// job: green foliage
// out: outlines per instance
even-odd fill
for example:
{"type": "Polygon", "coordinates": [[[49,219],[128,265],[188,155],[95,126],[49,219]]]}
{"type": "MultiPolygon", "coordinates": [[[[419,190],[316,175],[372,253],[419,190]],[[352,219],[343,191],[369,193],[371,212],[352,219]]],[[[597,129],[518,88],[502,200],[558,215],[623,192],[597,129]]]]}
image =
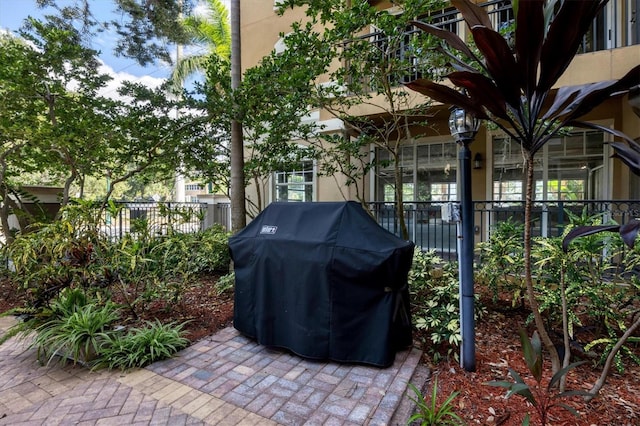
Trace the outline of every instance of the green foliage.
{"type": "MultiPolygon", "coordinates": [[[[523,354],[527,368],[534,379],[535,383],[529,384],[514,370],[509,367],[509,373],[515,382],[505,381],[494,381],[486,383],[487,385],[506,388],[508,390],[506,397],[517,395],[524,397],[535,409],[542,426],[548,425],[550,411],[555,407],[561,407],[578,416],[578,413],[571,407],[561,402],[561,399],[576,395],[585,396],[589,394],[584,391],[575,391],[557,392],[556,388],[561,379],[573,369],[584,362],[573,363],[555,373],[546,386],[542,386],[543,376],[543,367],[542,344],[536,331],[530,340],[525,331],[520,329],[520,338],[523,354]]],[[[529,416],[524,420],[528,424],[529,416]]]]}
{"type": "MultiPolygon", "coordinates": [[[[613,362],[618,373],[622,374],[624,371],[624,364],[622,359],[622,355],[626,355],[630,359],[637,364],[640,365],[640,357],[636,355],[631,347],[640,348],[640,337],[634,337],[632,336],[627,339],[624,346],[620,347],[619,351],[615,356],[613,362]]],[[[596,339],[585,345],[585,351],[589,351],[595,347],[599,346],[603,347],[599,360],[599,364],[604,364],[608,356],[616,345],[619,338],[617,334],[611,337],[596,339]]],[[[627,328],[620,323],[623,332],[627,328]]]]}
{"type": "Polygon", "coordinates": [[[235,272],[230,273],[220,277],[216,282],[215,291],[218,296],[228,293],[232,292],[234,290],[235,282],[235,272]]]}
{"type": "MultiPolygon", "coordinates": [[[[0,133],[4,136],[0,151],[0,200],[21,199],[22,195],[15,191],[34,174],[46,177],[45,181],[62,186],[62,205],[69,203],[72,185],[82,194],[87,178],[108,178],[109,188],[105,196],[109,198],[115,186],[137,177],[159,181],[174,174],[184,156],[186,145],[201,143],[195,135],[200,135],[195,124],[187,130],[186,124],[194,121],[188,112],[177,117],[171,112],[184,106],[182,101],[171,98],[164,87],[150,89],[140,84],[124,83],[118,89],[120,99],[105,98],[98,93],[112,77],[101,73],[96,51],[86,48],[82,36],[70,21],[48,14],[43,22],[29,18],[20,34],[22,39],[7,35],[0,36],[0,61],[5,65],[0,71],[0,95],[6,100],[0,113],[0,133]]],[[[1,213],[5,220],[10,209],[3,209],[1,213]]],[[[3,229],[4,235],[10,235],[8,229],[3,229]]],[[[2,226],[6,227],[8,222],[2,219],[2,226]]]]}
{"type": "MultiPolygon", "coordinates": [[[[562,236],[555,238],[535,238],[532,250],[533,271],[536,278],[535,288],[540,312],[545,314],[545,320],[551,329],[561,329],[563,321],[562,298],[566,299],[566,320],[569,340],[579,340],[578,333],[582,327],[593,327],[599,340],[586,345],[585,350],[598,349],[602,363],[616,342],[615,337],[622,335],[627,328],[627,321],[638,307],[635,302],[640,294],[637,278],[632,271],[638,260],[637,250],[627,250],[624,259],[625,271],[619,266],[623,255],[622,241],[617,234],[590,233],[572,241],[569,252],[563,249],[563,240],[577,228],[585,226],[601,226],[602,215],[590,215],[586,209],[578,213],[564,211],[571,221],[562,236]]],[[[491,288],[495,297],[497,291],[509,291],[513,296],[514,302],[522,296],[522,268],[524,263],[522,244],[522,227],[507,221],[497,227],[487,243],[480,243],[481,265],[479,275],[491,288]]],[[[622,368],[622,354],[634,359],[632,345],[626,345],[616,357],[616,367],[622,368]]]]}
{"type": "Polygon", "coordinates": [[[187,16],[181,20],[180,25],[189,37],[192,45],[199,45],[198,53],[204,49],[203,53],[189,55],[183,58],[179,58],[172,73],[171,78],[175,86],[182,86],[185,80],[197,72],[205,72],[207,60],[214,55],[227,62],[230,58],[231,33],[228,12],[223,2],[219,0],[208,0],[202,4],[207,8],[205,14],[187,16]]]}
{"type": "Polygon", "coordinates": [[[229,234],[218,224],[206,230],[193,233],[173,233],[168,237],[163,239],[151,249],[151,254],[160,260],[160,266],[163,274],[171,273],[173,274],[192,275],[204,273],[214,273],[222,271],[227,271],[231,260],[228,248],[228,240],[229,234]]]}
{"type": "Polygon", "coordinates": [[[121,311],[111,300],[101,304],[95,299],[89,298],[84,290],[76,288],[72,289],[67,288],[61,292],[59,296],[52,300],[49,308],[43,309],[15,325],[2,338],[3,342],[16,335],[34,336],[31,346],[37,348],[38,359],[48,364],[58,355],[62,363],[67,360],[89,366],[127,369],[144,366],[152,362],[169,357],[174,353],[187,346],[188,341],[183,335],[183,325],[163,324],[158,321],[151,323],[142,328],[133,328],[124,336],[114,325],[121,317],[121,311]]]}
{"type": "Polygon", "coordinates": [[[486,283],[493,294],[494,303],[497,300],[500,292],[506,292],[512,295],[512,306],[524,304],[525,286],[522,277],[524,270],[523,245],[523,239],[524,225],[515,223],[510,219],[499,223],[491,233],[488,241],[481,242],[476,246],[480,253],[480,268],[477,276],[486,283]]]}
{"type": "MultiPolygon", "coordinates": [[[[418,249],[414,253],[413,264],[408,276],[408,280],[412,303],[412,313],[415,328],[421,332],[429,335],[429,343],[423,342],[427,351],[437,360],[442,356],[442,351],[446,351],[446,356],[457,356],[455,349],[459,346],[461,339],[459,319],[459,285],[457,276],[458,270],[456,263],[445,263],[432,251],[424,252],[418,249]]],[[[476,317],[481,316],[484,309],[476,302],[476,317]]]]}
{"type": "Polygon", "coordinates": [[[161,239],[151,247],[149,254],[157,266],[158,295],[172,304],[178,303],[187,287],[191,285],[195,277],[202,274],[213,274],[228,270],[230,263],[230,253],[228,247],[228,239],[229,235],[221,226],[217,225],[204,231],[183,234],[175,232],[161,239]]]}
{"type": "Polygon", "coordinates": [[[415,403],[418,412],[414,414],[408,419],[407,424],[413,424],[414,421],[419,421],[421,426],[454,425],[465,425],[462,420],[453,410],[453,401],[459,393],[457,391],[450,394],[442,404],[437,405],[437,377],[435,377],[433,384],[429,402],[422,394],[418,388],[411,383],[408,384],[410,389],[415,393],[415,397],[409,397],[415,403]]]}
{"type": "Polygon", "coordinates": [[[87,226],[90,221],[79,212],[85,207],[71,205],[61,211],[61,219],[54,222],[34,225],[31,232],[18,234],[12,244],[6,247],[6,257],[14,265],[9,277],[20,283],[20,289],[26,293],[30,305],[35,307],[44,306],[63,289],[72,286],[87,287],[93,285],[100,273],[95,262],[94,249],[103,242],[91,226],[87,226]]]}
{"type": "Polygon", "coordinates": [[[158,321],[148,323],[144,328],[134,328],[128,331],[126,335],[112,334],[101,344],[97,366],[112,369],[118,368],[124,370],[136,367],[143,367],[156,361],[168,358],[181,349],[187,346],[188,340],[184,338],[182,329],[184,324],[176,325],[172,323],[164,324],[158,321]]]}
{"type": "MultiPolygon", "coordinates": [[[[133,317],[137,318],[146,310],[149,303],[161,298],[170,301],[167,305],[169,309],[175,308],[186,290],[198,274],[215,274],[228,271],[230,260],[228,245],[228,233],[218,225],[206,230],[188,234],[180,233],[173,229],[165,235],[157,235],[151,231],[149,223],[145,223],[134,233],[126,234],[116,241],[110,241],[97,232],[100,221],[100,211],[93,203],[82,202],[71,204],[62,210],[60,221],[34,226],[32,232],[19,234],[13,244],[4,248],[4,252],[14,268],[9,277],[20,284],[20,289],[28,295],[28,307],[36,309],[47,307],[50,301],[65,288],[83,288],[102,298],[114,293],[133,317]]],[[[171,222],[193,220],[193,211],[178,211],[166,209],[165,214],[172,216],[171,222]]]]}
{"type": "MultiPolygon", "coordinates": [[[[595,327],[596,336],[605,336],[585,346],[585,350],[602,347],[601,362],[605,360],[616,342],[616,336],[622,335],[627,328],[625,324],[637,308],[634,303],[640,294],[640,287],[634,284],[634,277],[624,273],[618,265],[623,254],[622,250],[623,244],[619,235],[599,233],[584,236],[573,241],[570,251],[563,250],[563,240],[574,228],[582,226],[600,226],[601,216],[590,216],[584,210],[580,216],[568,212],[572,222],[561,237],[534,240],[533,254],[538,278],[537,286],[541,312],[546,312],[550,324],[557,326],[562,320],[562,293],[558,290],[563,279],[567,304],[567,322],[570,339],[576,339],[576,331],[578,327],[587,325],[595,327]]],[[[632,360],[639,361],[628,347],[622,347],[622,353],[630,354],[632,360]]],[[[616,367],[622,372],[621,352],[616,357],[616,367]]],[[[627,253],[627,259],[633,259],[633,249],[627,253]]]]}
{"type": "MultiPolygon", "coordinates": [[[[481,8],[469,0],[461,0],[454,3],[470,28],[474,28],[471,35],[479,54],[474,53],[468,44],[453,32],[423,23],[414,23],[422,30],[444,42],[441,48],[449,57],[453,72],[447,76],[454,87],[437,83],[431,79],[421,78],[409,83],[407,87],[445,104],[454,105],[474,114],[477,118],[491,121],[522,147],[525,167],[524,250],[525,274],[524,278],[536,328],[551,357],[553,370],[558,372],[561,364],[541,314],[537,308],[532,271],[532,244],[535,155],[564,128],[574,125],[598,129],[624,139],[627,144],[614,142],[613,147],[626,164],[633,165],[638,156],[638,143],[617,130],[579,120],[608,99],[628,91],[640,82],[640,65],[636,65],[618,80],[565,87],[555,92],[551,89],[573,60],[593,20],[600,13],[605,2],[572,2],[514,1],[515,23],[515,41],[512,49],[507,40],[493,28],[486,8],[481,8]]],[[[635,166],[632,171],[640,173],[635,166]]]]}
{"type": "MultiPolygon", "coordinates": [[[[438,0],[409,0],[401,2],[402,13],[381,12],[379,5],[359,0],[348,3],[311,0],[293,0],[278,4],[278,13],[284,14],[288,7],[300,7],[306,15],[304,22],[294,21],[283,41],[286,47],[283,52],[273,52],[245,77],[247,94],[257,101],[248,100],[247,119],[254,123],[252,137],[259,163],[274,164],[266,153],[277,145],[280,159],[286,158],[286,141],[301,140],[311,146],[320,174],[326,176],[342,175],[351,195],[365,206],[366,188],[361,181],[383,156],[369,156],[372,147],[390,159],[395,169],[394,179],[401,177],[399,158],[402,142],[420,137],[427,127],[426,117],[430,116],[428,100],[417,104],[406,90],[396,90],[413,74],[429,75],[442,69],[442,57],[436,52],[417,58],[418,53],[426,51],[431,44],[428,38],[417,37],[409,31],[411,18],[418,16],[428,16],[429,12],[443,7],[445,2],[438,0]],[[300,127],[301,118],[310,110],[322,110],[348,124],[349,135],[326,132],[320,127],[300,127]],[[367,117],[354,113],[354,106],[372,103],[382,107],[374,117],[367,117]],[[384,102],[373,101],[377,96],[384,102]],[[329,84],[318,84],[319,80],[329,84]]],[[[402,213],[402,195],[399,191],[395,200],[402,235],[409,238],[402,213]]],[[[268,176],[269,168],[250,163],[254,174],[268,176]]],[[[396,182],[396,188],[402,188],[401,182],[396,182]]]]}
{"type": "Polygon", "coordinates": [[[103,307],[93,303],[89,303],[72,290],[66,294],[62,294],[57,302],[52,303],[52,313],[51,318],[35,329],[35,337],[32,345],[38,349],[38,359],[46,358],[47,365],[56,356],[61,356],[63,361],[67,358],[72,360],[74,364],[78,362],[87,364],[91,364],[98,355],[100,347],[113,331],[111,325],[120,318],[117,306],[109,301],[103,307]],[[77,306],[74,302],[80,302],[77,306]]]}

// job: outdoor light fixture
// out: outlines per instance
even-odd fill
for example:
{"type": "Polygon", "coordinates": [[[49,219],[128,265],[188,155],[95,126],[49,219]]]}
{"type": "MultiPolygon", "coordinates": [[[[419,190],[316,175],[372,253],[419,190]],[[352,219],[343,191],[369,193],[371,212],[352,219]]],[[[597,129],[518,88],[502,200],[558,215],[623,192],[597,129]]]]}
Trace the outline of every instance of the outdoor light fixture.
{"type": "Polygon", "coordinates": [[[456,142],[459,143],[467,139],[469,144],[472,141],[478,131],[480,122],[472,113],[468,112],[461,108],[457,107],[452,107],[449,119],[449,127],[451,134],[456,142]]]}
{"type": "MultiPolygon", "coordinates": [[[[462,340],[460,354],[460,364],[467,371],[475,371],[476,367],[475,352],[474,290],[473,263],[474,221],[471,188],[471,151],[469,147],[479,128],[479,120],[471,113],[461,108],[453,106],[451,110],[449,121],[449,126],[451,134],[460,147],[459,154],[459,162],[460,172],[458,176],[458,183],[460,198],[460,220],[457,227],[458,231],[458,250],[460,306],[460,323],[462,340]]],[[[474,160],[481,160],[478,153],[474,160]]]]}
{"type": "Polygon", "coordinates": [[[476,169],[481,169],[482,167],[482,156],[480,153],[476,153],[474,156],[473,163],[473,168],[476,169]]]}

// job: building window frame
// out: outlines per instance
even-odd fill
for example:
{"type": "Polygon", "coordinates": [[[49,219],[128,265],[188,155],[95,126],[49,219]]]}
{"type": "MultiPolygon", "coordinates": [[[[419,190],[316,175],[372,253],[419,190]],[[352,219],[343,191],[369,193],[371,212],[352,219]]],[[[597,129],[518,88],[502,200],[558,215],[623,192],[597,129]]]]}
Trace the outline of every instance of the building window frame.
{"type": "Polygon", "coordinates": [[[316,189],[317,185],[316,178],[316,165],[314,160],[304,159],[299,162],[291,165],[291,167],[287,167],[273,173],[273,201],[280,202],[309,202],[316,201],[316,189]]]}

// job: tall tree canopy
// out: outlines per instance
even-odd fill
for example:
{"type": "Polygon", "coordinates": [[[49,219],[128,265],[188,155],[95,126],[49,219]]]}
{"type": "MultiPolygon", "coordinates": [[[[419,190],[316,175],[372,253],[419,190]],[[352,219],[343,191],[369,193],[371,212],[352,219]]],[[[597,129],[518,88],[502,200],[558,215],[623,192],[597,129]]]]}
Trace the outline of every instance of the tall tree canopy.
{"type": "Polygon", "coordinates": [[[343,196],[350,198],[354,196],[367,208],[366,197],[368,190],[364,176],[385,160],[371,155],[371,149],[389,159],[394,169],[395,204],[403,235],[408,238],[403,211],[402,178],[399,159],[402,144],[421,136],[427,123],[429,101],[418,98],[400,84],[416,75],[427,75],[433,78],[440,60],[437,55],[417,59],[416,53],[425,50],[427,41],[417,38],[409,22],[412,17],[425,15],[443,5],[443,1],[433,0],[428,1],[408,0],[399,3],[402,13],[381,10],[364,0],[340,1],[291,0],[281,3],[278,13],[286,14],[289,7],[304,7],[307,20],[303,23],[295,22],[284,40],[285,50],[274,58],[274,64],[283,64],[281,72],[275,74],[283,86],[301,77],[294,94],[304,94],[309,107],[323,109],[345,123],[345,131],[341,133],[328,133],[316,128],[315,136],[307,138],[316,151],[321,173],[328,176],[340,174],[354,191],[343,196]],[[366,116],[354,111],[355,106],[366,106],[373,111],[366,116]]]}
{"type": "Polygon", "coordinates": [[[193,117],[183,113],[176,119],[175,111],[184,107],[182,103],[168,98],[166,87],[153,90],[134,84],[126,84],[121,88],[119,100],[100,96],[99,91],[111,78],[100,73],[96,52],[83,46],[78,32],[72,26],[60,27],[57,20],[42,22],[31,19],[19,38],[7,35],[0,36],[0,92],[5,100],[0,110],[0,188],[1,216],[4,235],[9,235],[7,217],[11,211],[19,208],[21,177],[26,173],[37,171],[51,177],[52,181],[63,183],[62,203],[66,204],[70,198],[73,185],[81,191],[87,176],[111,177],[112,186],[140,173],[172,174],[183,154],[183,141],[190,141],[193,117]]]}

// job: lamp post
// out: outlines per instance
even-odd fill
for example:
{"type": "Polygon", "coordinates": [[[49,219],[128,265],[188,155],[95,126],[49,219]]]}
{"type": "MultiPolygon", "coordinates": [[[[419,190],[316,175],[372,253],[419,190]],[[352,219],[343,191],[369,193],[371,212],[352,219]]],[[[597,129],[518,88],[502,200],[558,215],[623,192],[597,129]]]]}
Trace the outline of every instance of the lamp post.
{"type": "Polygon", "coordinates": [[[459,231],[458,260],[459,264],[460,320],[462,341],[460,355],[460,365],[467,371],[475,371],[476,367],[475,352],[474,290],[473,258],[474,223],[471,190],[471,152],[469,145],[474,139],[479,127],[479,120],[472,114],[461,108],[453,107],[449,119],[449,126],[451,134],[459,147],[459,163],[460,171],[458,185],[460,192],[460,203],[461,223],[458,227],[459,231]]]}

